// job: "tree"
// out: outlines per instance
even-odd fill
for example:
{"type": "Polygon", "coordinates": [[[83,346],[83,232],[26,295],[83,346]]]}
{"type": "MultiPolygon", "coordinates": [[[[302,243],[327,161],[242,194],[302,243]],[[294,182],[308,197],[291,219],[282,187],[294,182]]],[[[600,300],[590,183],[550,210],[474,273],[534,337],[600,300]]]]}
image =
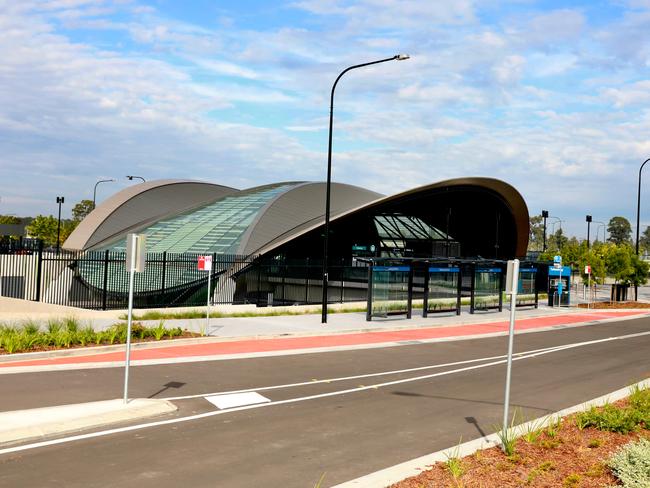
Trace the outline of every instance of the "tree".
{"type": "Polygon", "coordinates": [[[548,238],[548,246],[557,249],[561,249],[568,243],[569,239],[563,234],[563,230],[560,228],[553,234],[548,238]]]}
{"type": "Polygon", "coordinates": [[[15,225],[20,224],[22,223],[22,219],[18,217],[10,215],[0,215],[0,224],[4,224],[15,225]]]}
{"type": "Polygon", "coordinates": [[[614,277],[616,283],[620,282],[625,282],[630,275],[633,274],[634,270],[632,266],[631,254],[626,246],[616,246],[611,248],[606,257],[606,265],[608,274],[614,277]]]}
{"type": "MultiPolygon", "coordinates": [[[[32,237],[42,240],[47,245],[56,246],[58,219],[52,216],[48,216],[38,215],[26,228],[27,233],[32,237]]],[[[71,233],[76,226],[75,222],[68,220],[62,220],[61,223],[60,238],[60,242],[63,243],[71,233]]]]}
{"type": "Polygon", "coordinates": [[[646,229],[640,234],[639,241],[639,246],[640,250],[645,249],[646,251],[650,250],[650,227],[646,227],[646,229]]]}
{"type": "Polygon", "coordinates": [[[631,235],[632,231],[630,222],[624,217],[617,216],[610,219],[607,230],[610,234],[609,241],[620,245],[620,244],[629,243],[631,239],[631,235]]]}
{"type": "Polygon", "coordinates": [[[528,251],[542,251],[543,249],[544,230],[543,225],[543,219],[541,215],[540,215],[530,217],[529,222],[529,227],[530,231],[529,238],[528,251]]]}
{"type": "Polygon", "coordinates": [[[85,218],[93,209],[93,201],[85,199],[75,205],[72,210],[73,220],[79,222],[85,218]]]}

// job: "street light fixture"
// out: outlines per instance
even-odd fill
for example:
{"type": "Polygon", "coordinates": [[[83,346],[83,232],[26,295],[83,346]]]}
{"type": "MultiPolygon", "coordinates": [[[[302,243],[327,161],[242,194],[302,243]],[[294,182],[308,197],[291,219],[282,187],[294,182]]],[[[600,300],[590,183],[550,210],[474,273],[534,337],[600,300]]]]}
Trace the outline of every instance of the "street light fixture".
{"type": "Polygon", "coordinates": [[[586,215],[587,229],[587,246],[588,250],[590,246],[590,225],[592,221],[592,216],[590,215],[586,215]]]}
{"type": "Polygon", "coordinates": [[[93,210],[95,209],[96,205],[96,197],[97,187],[100,183],[109,182],[114,182],[117,180],[113,179],[105,179],[97,181],[94,187],[93,198],[93,210]]]}
{"type": "Polygon", "coordinates": [[[64,198],[62,195],[61,197],[57,196],[56,198],[56,202],[58,205],[58,216],[57,235],[56,250],[56,254],[59,255],[60,251],[60,239],[61,217],[61,207],[64,202],[64,198]]]}
{"type": "Polygon", "coordinates": [[[131,181],[135,178],[140,179],[144,182],[147,181],[142,177],[140,176],[128,175],[125,177],[131,181]]]}
{"type": "Polygon", "coordinates": [[[331,168],[332,150],[333,114],[334,95],[336,86],[343,75],[351,70],[363,67],[395,60],[401,61],[411,58],[406,54],[397,54],[397,55],[387,58],[351,66],[342,71],[335,80],[331,90],[329,128],[328,155],[326,193],[324,241],[323,261],[322,300],[322,323],[327,323],[328,280],[328,241],[329,233],[330,211],[331,168]]]}

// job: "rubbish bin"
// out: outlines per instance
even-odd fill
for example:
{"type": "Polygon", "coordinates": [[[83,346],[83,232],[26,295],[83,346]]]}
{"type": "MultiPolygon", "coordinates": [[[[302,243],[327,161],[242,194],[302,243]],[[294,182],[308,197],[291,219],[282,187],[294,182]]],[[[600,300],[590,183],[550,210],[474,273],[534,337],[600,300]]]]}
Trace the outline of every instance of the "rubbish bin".
{"type": "MultiPolygon", "coordinates": [[[[551,307],[555,306],[555,296],[557,295],[558,291],[558,287],[556,286],[550,286],[548,290],[548,306],[551,307]]],[[[558,306],[559,304],[559,299],[558,301],[558,306]]]]}

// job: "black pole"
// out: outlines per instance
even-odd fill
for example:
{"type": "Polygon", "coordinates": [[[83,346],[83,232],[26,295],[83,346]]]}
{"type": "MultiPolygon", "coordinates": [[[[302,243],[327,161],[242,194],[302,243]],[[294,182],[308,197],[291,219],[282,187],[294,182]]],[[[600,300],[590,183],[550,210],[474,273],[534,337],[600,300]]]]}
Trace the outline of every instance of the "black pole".
{"type": "MultiPolygon", "coordinates": [[[[650,162],[650,158],[647,158],[642,164],[639,169],[638,183],[637,206],[636,231],[635,251],[637,256],[639,255],[639,246],[640,224],[640,203],[641,181],[642,169],[649,160],[650,162]]],[[[638,298],[638,285],[635,284],[635,302],[638,298]]]]}
{"type": "Polygon", "coordinates": [[[351,66],[342,71],[335,80],[331,90],[329,125],[328,154],[326,193],[324,241],[323,262],[322,297],[322,323],[327,323],[328,282],[328,243],[330,215],[330,199],[331,177],[332,142],[333,122],[333,109],[335,88],[343,75],[349,71],[358,68],[394,60],[401,60],[408,59],[408,55],[395,55],[395,56],[375,61],[351,66]]]}
{"type": "Polygon", "coordinates": [[[638,257],[639,254],[639,239],[640,217],[640,203],[641,181],[642,169],[649,160],[650,162],[650,158],[647,158],[642,164],[639,169],[638,184],[637,204],[636,233],[636,241],[635,250],[638,257]]]}
{"type": "Polygon", "coordinates": [[[587,227],[587,249],[591,248],[590,247],[590,225],[592,221],[592,217],[591,215],[587,215],[586,217],[587,227]]]}
{"type": "Polygon", "coordinates": [[[58,205],[58,218],[57,233],[56,250],[56,254],[59,255],[60,251],[60,239],[61,217],[61,207],[64,202],[64,197],[58,197],[57,196],[56,201],[58,205]]]}
{"type": "Polygon", "coordinates": [[[543,224],[543,252],[547,251],[546,250],[546,243],[547,223],[547,219],[549,215],[549,214],[547,210],[542,210],[543,224]]]}

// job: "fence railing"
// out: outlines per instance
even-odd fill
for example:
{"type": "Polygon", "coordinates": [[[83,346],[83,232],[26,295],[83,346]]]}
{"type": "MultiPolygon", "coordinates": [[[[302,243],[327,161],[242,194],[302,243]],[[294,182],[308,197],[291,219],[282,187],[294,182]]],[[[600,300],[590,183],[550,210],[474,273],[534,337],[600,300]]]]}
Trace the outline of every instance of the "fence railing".
{"type": "MultiPolygon", "coordinates": [[[[40,246],[31,246],[0,254],[0,296],[92,309],[125,309],[128,303],[128,277],[125,253],[108,251],[72,252],[62,250],[59,254],[44,249],[40,246]]],[[[255,256],[213,254],[211,277],[211,304],[241,304],[250,303],[260,305],[319,304],[322,296],[322,263],[308,259],[287,261],[279,259],[261,259],[255,256]]],[[[206,305],[208,272],[199,270],[197,264],[200,253],[147,253],[145,271],[134,275],[134,308],[150,308],[206,305]]],[[[331,302],[344,302],[364,300],[367,288],[365,267],[347,265],[342,261],[331,266],[328,295],[331,302]]]]}

